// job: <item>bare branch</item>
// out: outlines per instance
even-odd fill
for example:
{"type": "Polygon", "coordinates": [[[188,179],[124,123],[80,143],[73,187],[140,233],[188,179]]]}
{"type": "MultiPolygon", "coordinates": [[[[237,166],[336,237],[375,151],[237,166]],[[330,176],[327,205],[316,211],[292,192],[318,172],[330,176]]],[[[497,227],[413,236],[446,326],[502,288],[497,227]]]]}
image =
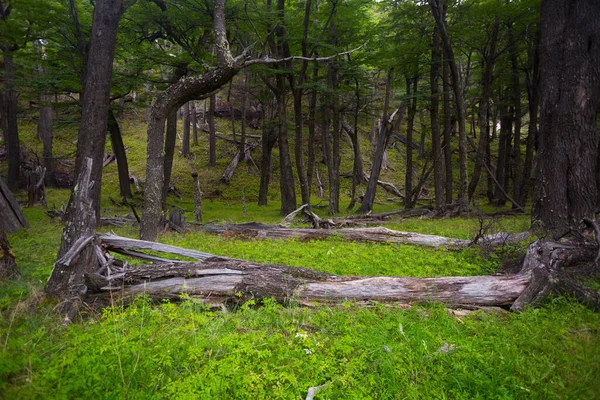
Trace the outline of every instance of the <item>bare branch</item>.
{"type": "Polygon", "coordinates": [[[352,53],[359,50],[367,45],[368,41],[362,45],[354,49],[348,51],[337,53],[333,55],[324,57],[315,57],[293,56],[282,58],[274,59],[267,57],[260,59],[254,59],[245,61],[243,65],[245,67],[256,64],[273,64],[296,60],[312,61],[317,62],[325,61],[329,60],[352,53]]]}

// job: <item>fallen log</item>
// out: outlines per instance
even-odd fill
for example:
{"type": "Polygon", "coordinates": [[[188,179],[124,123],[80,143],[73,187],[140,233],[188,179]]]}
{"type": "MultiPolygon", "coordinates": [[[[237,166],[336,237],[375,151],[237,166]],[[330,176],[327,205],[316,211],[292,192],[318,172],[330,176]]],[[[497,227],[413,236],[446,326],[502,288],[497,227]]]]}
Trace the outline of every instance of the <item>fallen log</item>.
{"type": "MultiPolygon", "coordinates": [[[[513,311],[521,310],[525,304],[539,304],[550,293],[572,294],[595,310],[600,308],[600,297],[598,293],[581,285],[561,272],[571,265],[591,260],[597,252],[596,243],[586,243],[538,241],[530,245],[521,270],[516,274],[484,276],[443,277],[436,278],[339,276],[304,268],[281,265],[269,265],[212,256],[205,258],[200,262],[166,262],[129,269],[125,266],[115,274],[88,273],[85,278],[88,285],[84,301],[100,305],[106,305],[116,298],[122,298],[124,303],[128,303],[137,295],[146,295],[155,300],[169,299],[178,301],[183,293],[211,304],[217,303],[222,304],[237,303],[250,299],[273,298],[283,303],[291,301],[307,304],[314,302],[334,303],[344,301],[374,301],[408,303],[439,301],[451,306],[468,307],[510,306],[513,311]]],[[[180,249],[154,243],[103,235],[96,237],[96,242],[105,248],[109,247],[106,242],[133,243],[138,248],[152,249],[161,248],[177,254],[189,254],[194,250],[180,249]]],[[[68,257],[75,257],[78,253],[74,249],[68,257]]]]}
{"type": "Polygon", "coordinates": [[[24,216],[19,204],[13,196],[9,189],[0,176],[0,214],[2,217],[0,220],[0,224],[5,232],[12,233],[22,228],[28,228],[29,226],[24,216]]]}
{"type": "MultiPolygon", "coordinates": [[[[332,236],[340,236],[347,240],[368,242],[401,244],[431,247],[446,247],[450,249],[459,249],[468,247],[474,244],[472,240],[457,239],[434,235],[397,231],[382,227],[359,228],[323,229],[299,228],[282,228],[277,226],[254,223],[234,225],[203,225],[203,231],[227,237],[234,237],[264,239],[287,239],[294,238],[302,240],[316,240],[325,239],[332,236]]],[[[491,247],[495,247],[510,243],[520,242],[531,236],[529,232],[516,233],[518,234],[499,233],[482,237],[475,243],[491,247]]]]}

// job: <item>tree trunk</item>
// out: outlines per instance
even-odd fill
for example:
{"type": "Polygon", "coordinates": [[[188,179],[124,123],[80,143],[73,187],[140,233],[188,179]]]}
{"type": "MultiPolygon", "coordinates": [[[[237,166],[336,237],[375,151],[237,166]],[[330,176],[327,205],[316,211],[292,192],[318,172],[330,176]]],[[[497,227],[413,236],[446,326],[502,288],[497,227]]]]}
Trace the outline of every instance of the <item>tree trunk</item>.
{"type": "Polygon", "coordinates": [[[126,304],[142,293],[157,301],[166,299],[179,300],[183,293],[199,298],[210,305],[234,304],[249,299],[272,298],[282,303],[292,300],[302,303],[315,302],[335,303],[345,301],[375,301],[413,303],[437,301],[451,306],[466,307],[511,306],[511,310],[518,311],[526,304],[538,305],[550,292],[573,295],[593,309],[600,309],[600,297],[598,293],[579,284],[560,271],[572,263],[590,260],[597,252],[596,245],[538,241],[530,245],[520,273],[506,275],[428,278],[339,276],[303,268],[280,265],[268,265],[214,256],[206,253],[152,243],[106,235],[96,238],[103,248],[143,259],[150,260],[158,264],[134,268],[112,267],[119,273],[109,275],[100,268],[86,274],[85,281],[88,287],[87,302],[109,306],[114,298],[122,298],[126,304]],[[131,250],[143,249],[170,253],[202,260],[201,262],[185,262],[166,259],[131,250]]]}
{"type": "Polygon", "coordinates": [[[278,139],[280,166],[280,171],[281,215],[286,215],[296,209],[296,198],[294,177],[289,152],[289,148],[287,124],[287,117],[285,103],[285,85],[283,76],[276,77],[278,94],[277,98],[278,128],[278,139]]]}
{"type": "MultiPolygon", "coordinates": [[[[316,121],[317,101],[317,90],[313,87],[310,92],[309,105],[308,135],[308,155],[306,172],[307,174],[307,186],[309,190],[309,196],[311,191],[313,178],[313,172],[315,169],[315,149],[316,145],[315,136],[316,121]]],[[[312,84],[316,84],[318,80],[318,65],[315,61],[313,68],[312,84]]]]}
{"type": "Polygon", "coordinates": [[[173,110],[168,114],[166,122],[166,129],[164,149],[164,160],[163,164],[164,172],[164,176],[162,192],[162,210],[166,209],[166,202],[170,185],[175,148],[177,140],[177,111],[173,110]]]}
{"type": "Polygon", "coordinates": [[[198,135],[197,116],[197,112],[195,102],[194,100],[189,103],[190,107],[190,121],[192,129],[192,142],[193,146],[197,146],[198,144],[198,135]]]}
{"type": "Polygon", "coordinates": [[[182,156],[189,159],[190,153],[190,120],[189,115],[190,113],[189,102],[186,102],[183,106],[183,126],[182,149],[182,156]]]}
{"type": "Polygon", "coordinates": [[[0,226],[5,232],[12,233],[22,228],[28,228],[29,226],[22,212],[20,205],[13,196],[9,189],[0,176],[0,217],[0,226]]]}
{"type": "Polygon", "coordinates": [[[505,180],[506,166],[506,162],[508,150],[507,149],[510,138],[512,125],[512,117],[509,112],[508,107],[504,102],[501,98],[498,106],[500,121],[500,130],[498,148],[498,154],[496,168],[496,184],[494,196],[497,205],[501,206],[506,203],[506,197],[503,192],[503,189],[498,186],[498,184],[503,185],[505,180]]]}
{"type": "MultiPolygon", "coordinates": [[[[100,219],[100,204],[102,169],[105,143],[107,129],[113,61],[119,21],[126,8],[126,3],[119,0],[98,0],[94,8],[91,37],[89,41],[83,85],[83,94],[81,114],[81,122],[78,137],[75,167],[75,176],[79,175],[86,166],[88,157],[92,160],[91,180],[94,184],[90,191],[92,206],[96,214],[95,221],[99,223],[100,219]]],[[[78,210],[80,205],[74,205],[68,210],[78,210]]],[[[69,220],[78,218],[67,214],[69,220]]],[[[78,237],[72,237],[69,241],[74,242],[78,237]]]]}
{"type": "Polygon", "coordinates": [[[210,101],[208,113],[208,120],[207,120],[209,131],[209,159],[208,166],[212,167],[216,166],[216,130],[214,116],[216,108],[216,95],[210,96],[210,101]]]}
{"type": "Polygon", "coordinates": [[[18,189],[19,184],[20,162],[20,148],[17,119],[17,94],[14,88],[15,74],[13,58],[12,54],[8,52],[4,52],[3,62],[4,60],[4,101],[5,103],[4,108],[6,121],[5,126],[6,129],[4,137],[6,144],[8,159],[8,164],[7,183],[10,189],[14,191],[18,189]]]}
{"type": "Polygon", "coordinates": [[[435,203],[437,209],[441,209],[444,204],[444,184],[443,177],[444,173],[442,153],[440,125],[439,104],[439,84],[440,66],[442,62],[442,58],[440,49],[441,43],[437,26],[433,33],[431,46],[432,58],[430,69],[430,86],[431,90],[430,111],[432,150],[434,173],[434,181],[435,203]]]}
{"type": "Polygon", "coordinates": [[[261,171],[258,204],[260,206],[268,206],[268,193],[271,176],[272,150],[277,140],[276,122],[273,118],[272,111],[272,106],[264,102],[263,107],[262,136],[261,171]]]}
{"type": "Polygon", "coordinates": [[[84,168],[77,177],[77,181],[72,193],[67,212],[68,219],[62,235],[61,245],[57,255],[57,261],[45,288],[46,293],[56,297],[67,299],[74,297],[79,297],[85,293],[84,272],[93,265],[90,258],[93,253],[93,248],[84,245],[92,240],[93,229],[96,225],[94,203],[91,190],[95,184],[92,179],[93,159],[86,158],[84,168]],[[80,255],[77,247],[86,248],[80,255]]]}
{"type": "Polygon", "coordinates": [[[242,108],[241,135],[239,147],[240,161],[243,161],[245,156],[246,140],[247,112],[249,105],[250,84],[249,73],[246,73],[244,80],[244,94],[242,104],[242,108]]]}
{"type": "Polygon", "coordinates": [[[482,96],[480,102],[478,119],[480,134],[474,167],[474,171],[469,184],[468,191],[469,201],[473,200],[476,188],[479,182],[489,143],[489,129],[488,116],[489,104],[491,93],[491,88],[493,80],[493,73],[495,64],[496,52],[500,19],[496,17],[490,41],[489,53],[483,50],[483,61],[485,64],[482,77],[482,96]]]}
{"type": "Polygon", "coordinates": [[[406,163],[405,186],[405,208],[409,209],[413,207],[412,200],[412,193],[413,189],[412,178],[414,173],[413,168],[413,134],[414,122],[416,114],[417,104],[417,96],[416,94],[418,82],[418,75],[413,78],[406,78],[407,95],[412,98],[408,111],[407,128],[406,153],[406,163]],[[413,86],[411,91],[411,85],[413,86]]]}
{"type": "Polygon", "coordinates": [[[529,196],[530,189],[534,175],[533,167],[534,155],[538,133],[537,125],[538,121],[539,97],[539,33],[536,33],[534,41],[534,47],[530,54],[531,73],[527,76],[527,88],[529,117],[528,132],[526,146],[525,159],[523,169],[523,177],[521,187],[521,192],[520,196],[522,203],[526,203],[529,196]]]}
{"type": "Polygon", "coordinates": [[[187,77],[170,86],[154,99],[148,129],[147,159],[146,170],[146,186],[144,194],[144,208],[142,221],[140,225],[140,236],[148,241],[157,239],[161,218],[162,201],[164,177],[163,153],[164,149],[164,133],[165,121],[169,113],[191,100],[202,99],[208,96],[234,77],[243,65],[234,60],[229,49],[229,44],[226,37],[224,10],[224,0],[215,0],[214,22],[215,44],[217,65],[201,76],[193,78],[187,77]]]}
{"type": "Polygon", "coordinates": [[[464,212],[468,210],[468,187],[467,164],[467,143],[465,121],[464,101],[460,77],[453,50],[442,13],[439,0],[429,0],[430,6],[437,26],[440,32],[445,53],[450,70],[452,79],[452,85],[454,90],[456,111],[459,130],[459,180],[458,197],[459,211],[464,212]]]}
{"type": "Polygon", "coordinates": [[[372,211],[379,176],[383,159],[383,155],[387,146],[388,140],[392,132],[392,128],[391,124],[396,113],[399,113],[397,121],[397,126],[399,126],[404,114],[406,107],[404,103],[401,109],[397,110],[388,118],[389,101],[391,91],[392,71],[390,69],[386,83],[386,91],[384,103],[383,115],[380,122],[377,146],[376,152],[373,161],[371,172],[367,186],[367,190],[363,199],[361,206],[356,212],[360,214],[365,214],[372,211]]]}
{"type": "MultiPolygon", "coordinates": [[[[332,121],[332,127],[331,134],[332,138],[331,147],[331,159],[328,165],[329,195],[329,201],[328,214],[333,215],[339,213],[339,197],[340,187],[339,168],[341,159],[340,154],[340,142],[341,128],[339,108],[338,87],[338,71],[336,66],[331,64],[328,74],[328,83],[332,93],[331,109],[332,121]]],[[[333,22],[332,20],[332,32],[335,32],[333,22]]]]}
{"type": "Polygon", "coordinates": [[[113,111],[109,109],[108,116],[108,129],[113,150],[117,163],[119,182],[120,192],[121,198],[131,198],[132,196],[130,186],[129,172],[126,151],[123,142],[120,128],[118,122],[115,117],[113,111]]]}
{"type": "Polygon", "coordinates": [[[53,144],[53,109],[51,103],[52,99],[52,95],[40,95],[40,101],[42,102],[42,106],[40,107],[37,133],[43,145],[43,165],[46,169],[45,182],[46,186],[52,186],[54,183],[53,176],[54,178],[54,164],[52,148],[53,144]]]}
{"type": "Polygon", "coordinates": [[[3,229],[0,225],[0,281],[11,278],[17,276],[21,276],[17,268],[14,255],[11,249],[10,244],[3,229]]]}
{"type": "Polygon", "coordinates": [[[534,221],[539,221],[545,230],[556,237],[576,228],[584,216],[593,219],[598,195],[596,183],[597,143],[596,121],[600,94],[600,2],[593,0],[583,0],[573,3],[562,0],[548,0],[542,3],[541,20],[540,55],[541,99],[539,169],[537,178],[533,214],[534,221]]]}
{"type": "Polygon", "coordinates": [[[514,128],[514,138],[512,155],[513,193],[513,198],[517,204],[512,205],[513,209],[517,208],[525,202],[521,198],[521,189],[524,172],[522,169],[521,150],[521,94],[520,75],[518,58],[519,54],[519,48],[518,43],[514,37],[512,24],[509,28],[509,41],[513,43],[510,47],[510,54],[512,70],[512,97],[514,128]]]}
{"type": "Polygon", "coordinates": [[[442,66],[443,70],[443,107],[444,119],[443,142],[442,144],[444,155],[445,185],[445,200],[447,206],[453,203],[453,186],[454,185],[451,141],[452,131],[452,116],[450,100],[450,76],[448,62],[443,62],[442,66]]]}

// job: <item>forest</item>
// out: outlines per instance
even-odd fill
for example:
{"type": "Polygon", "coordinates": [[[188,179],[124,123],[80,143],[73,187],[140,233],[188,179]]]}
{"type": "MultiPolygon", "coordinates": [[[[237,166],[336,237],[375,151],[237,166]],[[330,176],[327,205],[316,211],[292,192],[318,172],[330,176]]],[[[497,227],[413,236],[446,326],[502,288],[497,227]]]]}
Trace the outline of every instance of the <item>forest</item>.
{"type": "Polygon", "coordinates": [[[304,398],[551,398],[599,398],[600,385],[600,1],[591,0],[0,0],[0,398],[304,398]]]}

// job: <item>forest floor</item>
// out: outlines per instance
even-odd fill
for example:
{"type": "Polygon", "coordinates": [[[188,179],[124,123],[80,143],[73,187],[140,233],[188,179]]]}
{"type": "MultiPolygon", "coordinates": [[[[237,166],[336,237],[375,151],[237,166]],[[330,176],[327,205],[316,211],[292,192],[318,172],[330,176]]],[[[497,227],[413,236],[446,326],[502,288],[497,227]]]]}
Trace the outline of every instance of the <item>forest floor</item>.
{"type": "MultiPolygon", "coordinates": [[[[116,305],[100,311],[85,309],[81,319],[64,327],[53,309],[56,304],[42,294],[53,266],[63,224],[44,215],[45,208],[24,208],[30,227],[9,236],[22,277],[0,284],[0,399],[56,398],[304,399],[310,387],[328,384],[315,397],[336,399],[491,398],[596,399],[600,392],[600,315],[569,299],[557,296],[541,307],[514,314],[501,309],[479,310],[451,310],[439,303],[408,305],[345,302],[339,305],[280,305],[270,299],[253,299],[234,309],[212,310],[195,299],[183,297],[179,303],[153,304],[143,296],[127,309],[116,305]]],[[[210,253],[257,262],[285,264],[345,275],[390,275],[415,277],[492,274],[523,256],[526,244],[500,247],[492,252],[473,247],[457,251],[400,245],[348,242],[336,237],[317,241],[245,240],[215,236],[192,229],[184,234],[169,232],[160,236],[159,241],[210,253]]],[[[216,183],[230,156],[222,156],[217,169],[202,168],[207,197],[204,203],[204,221],[279,223],[279,205],[275,194],[267,208],[255,206],[256,178],[243,165],[229,186],[216,183]],[[247,197],[240,199],[243,186],[247,197]]],[[[437,220],[397,219],[385,224],[388,228],[467,239],[475,237],[481,224],[479,217],[437,220]]],[[[143,133],[135,123],[126,121],[123,127],[132,173],[143,179],[143,133]]],[[[177,155],[174,182],[183,195],[182,201],[172,196],[168,202],[185,209],[189,221],[192,214],[190,162],[177,155]]],[[[106,215],[126,213],[128,209],[113,205],[108,196],[118,199],[115,165],[105,168],[102,205],[106,215]]],[[[529,216],[495,217],[488,233],[496,231],[521,232],[529,227],[529,216]]],[[[48,190],[48,203],[58,205],[68,199],[68,190],[48,190]]],[[[98,229],[137,238],[138,228],[125,226],[98,229]]],[[[400,207],[381,196],[376,212],[400,207]]],[[[57,139],[59,143],[73,142],[71,129],[57,139]]],[[[37,144],[25,128],[23,135],[34,152],[37,144]]],[[[199,159],[203,157],[204,147],[196,149],[199,159]]]]}

